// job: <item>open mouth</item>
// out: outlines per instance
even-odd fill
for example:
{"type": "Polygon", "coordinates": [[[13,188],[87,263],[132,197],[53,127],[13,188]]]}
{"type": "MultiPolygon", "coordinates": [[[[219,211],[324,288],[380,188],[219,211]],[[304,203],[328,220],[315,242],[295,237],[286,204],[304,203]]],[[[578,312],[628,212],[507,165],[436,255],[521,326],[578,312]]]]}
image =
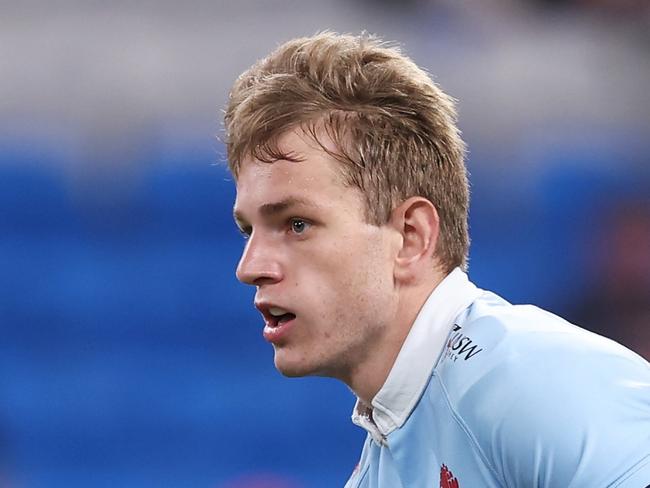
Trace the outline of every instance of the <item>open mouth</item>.
{"type": "Polygon", "coordinates": [[[285,343],[294,323],[294,319],[296,319],[296,314],[280,307],[268,305],[258,304],[257,307],[263,314],[265,325],[263,332],[264,338],[276,346],[280,346],[285,343]]]}
{"type": "Polygon", "coordinates": [[[268,325],[273,328],[278,327],[291,320],[295,319],[296,315],[283,309],[276,307],[270,307],[268,311],[269,314],[268,319],[268,325]]]}

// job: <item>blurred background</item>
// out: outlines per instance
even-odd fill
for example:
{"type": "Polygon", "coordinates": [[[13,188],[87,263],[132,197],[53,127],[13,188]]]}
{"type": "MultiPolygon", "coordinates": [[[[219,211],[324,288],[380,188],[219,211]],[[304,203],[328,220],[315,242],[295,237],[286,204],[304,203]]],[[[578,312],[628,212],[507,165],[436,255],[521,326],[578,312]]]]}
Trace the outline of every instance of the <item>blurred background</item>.
{"type": "Polygon", "coordinates": [[[618,341],[650,359],[650,6],[646,0],[365,0],[263,0],[5,1],[0,2],[0,488],[84,487],[323,488],[342,486],[357,462],[364,434],[348,420],[355,399],[345,387],[329,379],[283,379],[272,367],[272,349],[262,340],[260,319],[252,307],[253,291],[235,282],[234,271],[243,243],[231,220],[234,186],[223,166],[222,115],[230,85],[240,72],[286,39],[323,30],[358,33],[364,30],[397,42],[459,102],[460,125],[468,143],[472,188],[470,277],[480,286],[494,290],[515,303],[535,303],[618,341]]]}

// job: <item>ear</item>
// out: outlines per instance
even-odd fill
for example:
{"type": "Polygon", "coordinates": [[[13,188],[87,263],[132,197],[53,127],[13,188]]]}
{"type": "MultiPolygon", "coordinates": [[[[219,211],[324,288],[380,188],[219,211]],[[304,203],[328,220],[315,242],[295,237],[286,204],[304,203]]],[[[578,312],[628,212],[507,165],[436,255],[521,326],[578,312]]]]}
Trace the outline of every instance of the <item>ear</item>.
{"type": "Polygon", "coordinates": [[[435,267],[434,256],[439,234],[439,217],[436,207],[428,200],[422,197],[411,197],[394,209],[391,215],[391,224],[402,236],[401,247],[396,255],[394,275],[398,281],[412,281],[422,275],[426,271],[433,271],[435,267]]]}

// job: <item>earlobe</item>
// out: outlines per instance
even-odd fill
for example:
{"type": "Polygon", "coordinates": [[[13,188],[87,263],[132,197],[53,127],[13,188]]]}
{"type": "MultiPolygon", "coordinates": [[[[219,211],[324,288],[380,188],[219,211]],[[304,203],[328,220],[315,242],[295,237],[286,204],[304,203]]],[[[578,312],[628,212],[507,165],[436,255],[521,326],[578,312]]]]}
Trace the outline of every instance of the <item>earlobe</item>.
{"type": "Polygon", "coordinates": [[[422,197],[411,197],[393,210],[391,221],[402,237],[401,246],[396,256],[395,269],[396,278],[404,280],[412,280],[422,273],[433,269],[433,261],[439,233],[439,218],[437,210],[430,201],[422,197]]]}

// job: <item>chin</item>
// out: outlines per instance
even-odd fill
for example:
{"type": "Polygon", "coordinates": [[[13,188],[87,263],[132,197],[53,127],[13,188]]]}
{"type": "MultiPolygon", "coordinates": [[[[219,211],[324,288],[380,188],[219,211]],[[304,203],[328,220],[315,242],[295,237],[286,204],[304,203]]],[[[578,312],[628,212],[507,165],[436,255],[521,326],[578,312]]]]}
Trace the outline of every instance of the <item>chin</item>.
{"type": "Polygon", "coordinates": [[[306,363],[305,359],[299,360],[286,357],[287,355],[280,352],[276,351],[274,361],[276,369],[283,375],[287,377],[301,377],[315,375],[316,373],[316,368],[306,363]]]}

